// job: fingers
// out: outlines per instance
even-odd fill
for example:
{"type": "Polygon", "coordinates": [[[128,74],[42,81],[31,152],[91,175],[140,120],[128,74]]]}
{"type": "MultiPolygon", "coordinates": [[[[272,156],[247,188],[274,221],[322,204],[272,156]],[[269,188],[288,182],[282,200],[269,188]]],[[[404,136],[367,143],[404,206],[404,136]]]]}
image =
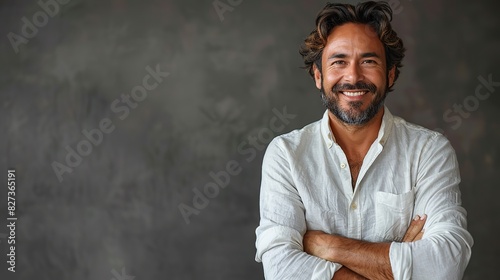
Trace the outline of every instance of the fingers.
{"type": "Polygon", "coordinates": [[[411,222],[404,237],[403,238],[402,242],[411,242],[416,241],[421,239],[423,235],[423,227],[424,227],[427,216],[427,215],[423,214],[425,215],[419,216],[417,215],[411,222]]]}
{"type": "Polygon", "coordinates": [[[418,234],[417,235],[414,239],[413,241],[416,241],[421,240],[424,233],[424,230],[423,230],[418,234]]]}

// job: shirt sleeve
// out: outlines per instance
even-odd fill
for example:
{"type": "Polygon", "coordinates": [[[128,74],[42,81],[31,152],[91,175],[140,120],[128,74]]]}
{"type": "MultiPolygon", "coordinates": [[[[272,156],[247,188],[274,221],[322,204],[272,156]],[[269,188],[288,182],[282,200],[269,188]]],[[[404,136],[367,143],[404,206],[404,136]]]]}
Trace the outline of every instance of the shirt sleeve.
{"type": "Polygon", "coordinates": [[[324,280],[331,280],[335,272],[339,269],[341,265],[321,259],[303,252],[302,240],[306,230],[304,206],[298,192],[293,183],[290,160],[290,156],[279,146],[284,141],[277,137],[269,145],[266,151],[263,162],[260,201],[260,224],[256,230],[256,250],[256,261],[263,263],[265,279],[270,280],[274,279],[301,280],[305,279],[324,280]]]}
{"type": "Polygon", "coordinates": [[[470,258],[473,241],[472,237],[467,230],[466,211],[461,205],[461,199],[459,187],[460,178],[458,165],[455,153],[447,139],[439,135],[429,140],[422,153],[419,161],[415,191],[416,198],[414,211],[415,215],[427,214],[428,218],[425,225],[423,238],[419,241],[404,243],[392,242],[390,249],[390,258],[394,279],[411,279],[415,280],[424,279],[461,279],[470,258]]]}

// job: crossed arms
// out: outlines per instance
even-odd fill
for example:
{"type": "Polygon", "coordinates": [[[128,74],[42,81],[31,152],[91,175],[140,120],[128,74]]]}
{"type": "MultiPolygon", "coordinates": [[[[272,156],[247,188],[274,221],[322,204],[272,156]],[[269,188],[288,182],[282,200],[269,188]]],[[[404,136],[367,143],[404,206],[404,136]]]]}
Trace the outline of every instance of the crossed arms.
{"type": "MultiPolygon", "coordinates": [[[[327,234],[321,231],[307,231],[303,240],[304,251],[309,254],[332,262],[338,263],[344,265],[334,275],[333,280],[352,279],[394,279],[389,258],[390,243],[374,243],[357,240],[335,235],[327,234]]],[[[403,242],[413,242],[421,239],[423,235],[423,229],[426,219],[426,215],[421,216],[417,216],[412,221],[403,239],[403,242]]]]}

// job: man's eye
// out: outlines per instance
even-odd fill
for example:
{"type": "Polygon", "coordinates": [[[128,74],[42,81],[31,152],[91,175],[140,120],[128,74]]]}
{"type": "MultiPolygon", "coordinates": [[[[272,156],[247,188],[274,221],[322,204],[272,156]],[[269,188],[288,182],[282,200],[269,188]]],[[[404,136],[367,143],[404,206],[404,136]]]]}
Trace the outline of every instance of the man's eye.
{"type": "Polygon", "coordinates": [[[345,61],[339,60],[332,62],[332,65],[341,65],[345,64],[345,61]]]}
{"type": "Polygon", "coordinates": [[[376,64],[376,61],[372,60],[364,60],[363,63],[366,64],[376,64]]]}

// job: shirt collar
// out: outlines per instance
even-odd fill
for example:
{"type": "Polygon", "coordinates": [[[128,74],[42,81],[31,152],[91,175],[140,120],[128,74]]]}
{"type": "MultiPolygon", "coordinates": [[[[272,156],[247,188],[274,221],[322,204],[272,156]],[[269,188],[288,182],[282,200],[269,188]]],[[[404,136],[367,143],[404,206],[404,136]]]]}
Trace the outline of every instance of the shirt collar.
{"type": "MultiPolygon", "coordinates": [[[[384,113],[381,126],[379,130],[378,136],[376,140],[383,146],[386,142],[389,136],[392,129],[394,116],[390,112],[388,108],[384,104],[384,113]]],[[[328,110],[326,110],[322,117],[320,125],[321,127],[321,133],[326,144],[328,148],[331,148],[336,141],[329,124],[329,117],[328,110]]]]}

